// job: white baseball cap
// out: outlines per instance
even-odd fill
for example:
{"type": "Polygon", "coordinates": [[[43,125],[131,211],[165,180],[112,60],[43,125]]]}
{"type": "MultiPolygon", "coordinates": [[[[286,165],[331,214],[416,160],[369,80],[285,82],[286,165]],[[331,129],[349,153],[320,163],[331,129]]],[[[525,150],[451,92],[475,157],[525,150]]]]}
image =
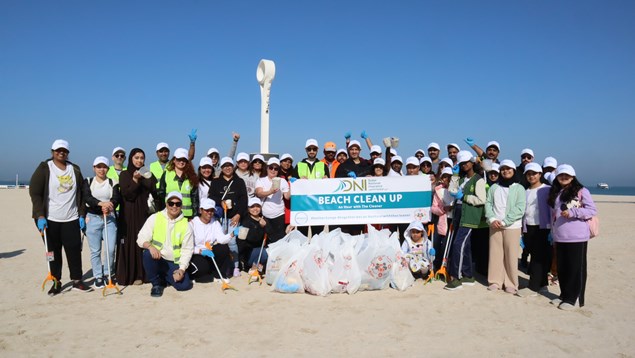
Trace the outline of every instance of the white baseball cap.
{"type": "Polygon", "coordinates": [[[424,164],[422,163],[427,162],[431,164],[432,162],[431,158],[425,156],[423,157],[419,160],[419,165],[424,164]]]}
{"type": "Polygon", "coordinates": [[[216,205],[215,201],[209,198],[203,198],[200,202],[199,208],[207,210],[211,209],[215,209],[216,205]]]}
{"type": "Polygon", "coordinates": [[[305,149],[311,146],[319,147],[317,140],[313,139],[308,139],[305,144],[305,149]]]}
{"type": "Polygon", "coordinates": [[[213,153],[220,154],[218,149],[213,147],[211,148],[207,151],[207,154],[208,156],[212,154],[213,153]]]}
{"type": "Polygon", "coordinates": [[[439,150],[440,150],[440,148],[439,144],[435,142],[431,142],[430,144],[429,142],[427,149],[430,150],[428,149],[433,148],[439,150]]]}
{"type": "Polygon", "coordinates": [[[199,163],[199,167],[202,167],[207,165],[209,166],[213,166],[213,164],[211,158],[207,157],[204,157],[200,159],[199,163]]]}
{"type": "Polygon", "coordinates": [[[349,149],[352,146],[356,145],[361,151],[361,145],[359,141],[355,140],[351,140],[348,145],[349,149]]]}
{"type": "Polygon", "coordinates": [[[394,156],[398,155],[398,154],[397,150],[391,147],[390,150],[390,154],[394,156]]]}
{"type": "Polygon", "coordinates": [[[118,152],[120,151],[124,153],[125,155],[125,151],[126,152],[124,148],[120,147],[115,147],[112,152],[112,155],[114,155],[118,152]]]}
{"type": "Polygon", "coordinates": [[[293,161],[293,157],[289,153],[285,153],[280,157],[280,161],[283,161],[289,159],[292,161],[293,161]]]}
{"type": "Polygon", "coordinates": [[[576,175],[574,168],[571,165],[567,164],[561,164],[556,168],[555,175],[556,177],[561,174],[567,174],[575,177],[576,175]]]}
{"type": "Polygon", "coordinates": [[[267,162],[267,165],[274,165],[274,164],[279,166],[280,165],[280,161],[279,159],[275,157],[271,157],[267,162]]]}
{"type": "Polygon", "coordinates": [[[443,169],[441,173],[442,176],[447,174],[448,175],[453,175],[452,169],[448,167],[447,167],[443,169]]]}
{"type": "Polygon", "coordinates": [[[165,148],[169,150],[170,149],[167,143],[163,142],[161,142],[156,145],[156,151],[158,151],[163,148],[165,148]]]}
{"type": "Polygon", "coordinates": [[[500,146],[498,142],[496,141],[491,141],[487,143],[486,149],[492,146],[496,147],[499,152],[500,150],[500,146]]]}
{"type": "Polygon", "coordinates": [[[109,162],[107,158],[103,156],[99,156],[95,158],[93,162],[93,166],[97,166],[99,164],[103,164],[107,166],[109,166],[109,162]]]}
{"type": "Polygon", "coordinates": [[[406,162],[406,166],[411,165],[415,165],[413,166],[419,167],[420,164],[419,159],[413,156],[411,156],[407,158],[406,162]]]}
{"type": "Polygon", "coordinates": [[[382,150],[380,146],[378,145],[372,145],[370,149],[370,153],[377,153],[381,155],[382,154],[382,150]]]}
{"type": "Polygon", "coordinates": [[[521,156],[525,154],[527,154],[531,156],[532,157],[534,157],[534,153],[532,149],[528,148],[526,148],[521,151],[521,156]]]}
{"type": "Polygon", "coordinates": [[[526,173],[529,171],[538,172],[536,173],[541,173],[543,172],[542,167],[537,163],[533,162],[527,164],[524,169],[524,173],[526,173]]]}
{"type": "Polygon", "coordinates": [[[385,164],[385,160],[381,158],[375,158],[373,162],[373,166],[379,165],[384,166],[385,164]]]}
{"type": "Polygon", "coordinates": [[[471,153],[468,151],[459,151],[457,155],[457,163],[461,163],[469,161],[471,161],[473,157],[471,153]]]}
{"type": "Polygon", "coordinates": [[[228,163],[234,166],[234,162],[233,162],[232,158],[228,157],[222,157],[220,161],[220,165],[221,167],[228,163]]]}
{"type": "Polygon", "coordinates": [[[255,197],[250,197],[248,201],[248,207],[253,207],[251,206],[257,205],[262,206],[262,202],[259,198],[255,197]]]}
{"type": "Polygon", "coordinates": [[[166,202],[170,200],[169,199],[173,198],[177,198],[182,201],[183,198],[181,193],[177,191],[171,191],[166,197],[166,202]]]}
{"type": "Polygon", "coordinates": [[[392,157],[391,162],[391,163],[398,162],[402,163],[403,165],[403,161],[401,157],[401,156],[396,155],[392,157]]]}
{"type": "Polygon", "coordinates": [[[264,156],[261,155],[261,154],[257,154],[252,157],[251,162],[253,162],[257,160],[261,160],[264,164],[265,161],[264,156]]]}
{"type": "Polygon", "coordinates": [[[62,148],[68,150],[69,150],[69,145],[67,141],[62,139],[58,139],[54,141],[51,148],[52,150],[56,150],[62,148]]]}
{"type": "Polygon", "coordinates": [[[516,166],[514,162],[513,161],[509,159],[505,159],[500,162],[499,168],[508,167],[514,170],[516,170],[516,166]]]}
{"type": "Polygon", "coordinates": [[[453,147],[460,151],[461,151],[460,146],[459,148],[458,144],[454,143],[450,143],[446,145],[446,148],[453,147]]]}
{"type": "Polygon", "coordinates": [[[444,158],[440,161],[447,164],[451,167],[454,165],[453,161],[449,158],[445,157],[447,158],[444,158]]]}
{"type": "Polygon", "coordinates": [[[489,172],[493,171],[499,173],[500,173],[500,164],[496,163],[492,163],[491,168],[489,171],[489,172]]]}
{"type": "Polygon", "coordinates": [[[426,153],[425,152],[423,149],[417,149],[415,152],[415,156],[417,153],[421,153],[425,156],[426,153]]]}
{"type": "Polygon", "coordinates": [[[553,157],[549,157],[551,156],[547,157],[546,157],[543,162],[543,167],[548,168],[546,167],[557,168],[557,160],[553,157]]]}
{"type": "Polygon", "coordinates": [[[174,157],[178,159],[188,159],[188,152],[186,149],[182,148],[177,148],[174,153],[174,157]]]}
{"type": "Polygon", "coordinates": [[[244,152],[239,152],[236,158],[236,162],[245,161],[250,162],[250,159],[248,154],[244,152]]]}
{"type": "Polygon", "coordinates": [[[347,155],[348,157],[348,154],[345,149],[339,149],[336,154],[336,156],[342,153],[347,155]]]}

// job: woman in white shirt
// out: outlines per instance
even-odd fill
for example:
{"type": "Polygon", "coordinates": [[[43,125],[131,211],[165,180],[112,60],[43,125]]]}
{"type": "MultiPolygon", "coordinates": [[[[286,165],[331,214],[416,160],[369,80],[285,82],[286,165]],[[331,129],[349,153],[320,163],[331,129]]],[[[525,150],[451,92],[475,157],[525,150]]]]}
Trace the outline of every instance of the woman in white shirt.
{"type": "Polygon", "coordinates": [[[262,214],[267,220],[271,227],[271,232],[268,238],[269,243],[274,243],[285,235],[284,199],[290,199],[290,187],[286,180],[282,180],[277,176],[280,168],[280,161],[276,158],[270,158],[267,163],[267,167],[266,176],[261,177],[256,183],[255,195],[263,201],[262,208],[262,214]]]}

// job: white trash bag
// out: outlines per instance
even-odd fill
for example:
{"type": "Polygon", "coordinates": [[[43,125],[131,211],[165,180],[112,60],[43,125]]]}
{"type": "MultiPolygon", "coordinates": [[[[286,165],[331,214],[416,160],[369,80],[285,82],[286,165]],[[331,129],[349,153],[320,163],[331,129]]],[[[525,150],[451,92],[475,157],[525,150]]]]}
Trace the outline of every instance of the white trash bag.
{"type": "Polygon", "coordinates": [[[283,265],[278,273],[272,286],[273,291],[284,293],[305,293],[305,287],[302,279],[303,263],[305,258],[309,251],[309,245],[304,245],[283,265]]]}

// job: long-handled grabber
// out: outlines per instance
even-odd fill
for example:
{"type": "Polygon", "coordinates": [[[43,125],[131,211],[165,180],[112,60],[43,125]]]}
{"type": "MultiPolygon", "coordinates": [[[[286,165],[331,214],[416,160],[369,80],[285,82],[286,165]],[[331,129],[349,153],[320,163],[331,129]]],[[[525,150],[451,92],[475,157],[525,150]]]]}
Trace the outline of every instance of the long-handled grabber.
{"type": "MultiPolygon", "coordinates": [[[[434,267],[433,260],[434,262],[434,257],[428,257],[431,259],[429,260],[430,270],[428,276],[424,281],[424,285],[428,283],[434,278],[435,278],[434,267]]],[[[431,243],[433,244],[429,246],[433,246],[434,228],[434,224],[429,224],[427,233],[431,243]]],[[[430,252],[426,252],[425,254],[429,256],[430,256],[430,252]]]]}
{"type": "MultiPolygon", "coordinates": [[[[229,289],[237,291],[237,289],[230,285],[229,284],[229,280],[225,279],[222,274],[213,256],[211,258],[219,276],[221,280],[222,284],[221,289],[223,293],[227,293],[225,291],[229,289]]],[[[213,247],[210,242],[206,242],[205,244],[206,248],[212,251],[213,247]]]]}
{"type": "Polygon", "coordinates": [[[48,281],[52,281],[53,283],[53,288],[57,288],[60,283],[57,278],[52,275],[51,271],[50,262],[54,260],[54,253],[49,251],[48,250],[48,243],[46,231],[45,227],[41,232],[41,234],[44,240],[46,258],[48,270],[48,274],[44,281],[43,282],[42,287],[42,291],[44,291],[46,282],[48,281]]]}
{"type": "Polygon", "coordinates": [[[221,203],[223,210],[224,214],[223,223],[223,229],[225,234],[227,234],[229,229],[228,230],[229,226],[227,222],[227,210],[228,210],[226,202],[223,200],[221,203]]]}
{"type": "Polygon", "coordinates": [[[443,281],[447,283],[448,279],[447,267],[448,257],[449,252],[452,240],[453,230],[453,228],[451,224],[447,234],[447,238],[443,256],[442,266],[441,267],[436,273],[435,279],[437,280],[441,280],[439,276],[443,276],[443,281]]]}
{"type": "Polygon", "coordinates": [[[121,292],[117,284],[112,283],[112,276],[110,264],[109,253],[109,242],[107,226],[107,216],[104,212],[103,216],[104,224],[104,232],[106,257],[108,272],[108,280],[107,284],[102,288],[102,294],[105,298],[107,289],[112,288],[116,290],[117,294],[121,295],[121,292]]]}
{"type": "Polygon", "coordinates": [[[265,233],[259,254],[258,259],[255,263],[252,264],[252,268],[249,270],[248,277],[248,285],[252,283],[257,281],[261,286],[262,282],[262,277],[260,273],[262,270],[262,266],[260,262],[265,243],[267,239],[267,237],[265,233]]]}

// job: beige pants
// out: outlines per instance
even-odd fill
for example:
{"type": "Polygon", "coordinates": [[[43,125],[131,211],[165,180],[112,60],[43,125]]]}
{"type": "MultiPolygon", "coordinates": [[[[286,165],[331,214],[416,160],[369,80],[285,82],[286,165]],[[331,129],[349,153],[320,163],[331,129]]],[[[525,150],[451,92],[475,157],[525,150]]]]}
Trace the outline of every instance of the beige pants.
{"type": "Polygon", "coordinates": [[[494,229],[490,228],[489,249],[488,278],[489,285],[494,284],[509,291],[518,290],[518,260],[520,253],[520,243],[521,229],[494,229]]]}

